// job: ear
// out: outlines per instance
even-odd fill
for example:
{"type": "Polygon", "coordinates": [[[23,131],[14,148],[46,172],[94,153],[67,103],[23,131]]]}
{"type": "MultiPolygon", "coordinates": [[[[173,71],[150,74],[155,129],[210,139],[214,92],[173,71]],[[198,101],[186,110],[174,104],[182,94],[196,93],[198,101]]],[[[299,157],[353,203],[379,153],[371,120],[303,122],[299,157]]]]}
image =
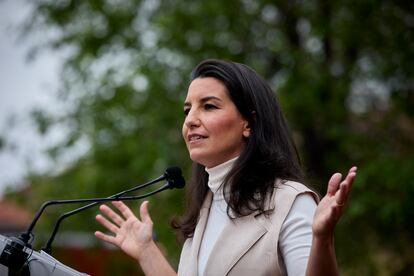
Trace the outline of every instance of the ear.
{"type": "Polygon", "coordinates": [[[244,127],[243,129],[243,133],[242,133],[244,138],[248,138],[250,136],[251,130],[250,125],[248,121],[245,121],[244,127]]]}

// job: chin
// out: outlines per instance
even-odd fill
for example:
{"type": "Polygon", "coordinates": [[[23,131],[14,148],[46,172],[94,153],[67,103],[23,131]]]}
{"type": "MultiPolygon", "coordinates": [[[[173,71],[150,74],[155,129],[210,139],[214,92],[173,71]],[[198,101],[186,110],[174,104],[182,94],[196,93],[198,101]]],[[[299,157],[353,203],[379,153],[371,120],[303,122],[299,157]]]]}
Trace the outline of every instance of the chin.
{"type": "Polygon", "coordinates": [[[190,157],[190,158],[193,162],[198,163],[204,165],[205,162],[203,161],[205,161],[199,153],[191,153],[191,151],[189,155],[190,157]]]}
{"type": "Polygon", "coordinates": [[[208,165],[211,163],[206,160],[206,159],[199,155],[193,154],[192,156],[190,153],[190,158],[192,161],[201,165],[208,168],[208,167],[212,167],[208,165]]]}

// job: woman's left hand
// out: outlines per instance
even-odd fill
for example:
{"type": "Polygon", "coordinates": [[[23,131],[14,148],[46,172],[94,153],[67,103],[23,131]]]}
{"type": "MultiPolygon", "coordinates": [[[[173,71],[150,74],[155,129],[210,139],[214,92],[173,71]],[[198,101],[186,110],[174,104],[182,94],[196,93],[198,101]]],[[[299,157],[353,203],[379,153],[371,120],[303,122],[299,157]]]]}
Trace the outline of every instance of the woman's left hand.
{"type": "Polygon", "coordinates": [[[352,166],[344,180],[342,180],[342,176],[339,172],[334,174],[329,181],[326,195],[322,199],[316,209],[312,228],[314,237],[325,238],[333,238],[334,229],[346,206],[348,196],[356,174],[357,168],[352,166]]]}

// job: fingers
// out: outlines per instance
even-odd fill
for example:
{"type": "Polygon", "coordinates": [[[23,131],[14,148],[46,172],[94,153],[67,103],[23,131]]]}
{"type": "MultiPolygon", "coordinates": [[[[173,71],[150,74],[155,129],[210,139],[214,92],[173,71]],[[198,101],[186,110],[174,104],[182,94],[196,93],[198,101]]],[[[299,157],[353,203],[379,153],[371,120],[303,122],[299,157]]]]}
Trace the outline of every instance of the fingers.
{"type": "Polygon", "coordinates": [[[354,166],[350,168],[352,169],[349,170],[349,173],[353,172],[356,173],[357,169],[357,168],[358,167],[354,166]]]}
{"type": "Polygon", "coordinates": [[[115,212],[109,207],[106,205],[104,204],[99,207],[99,208],[102,213],[107,217],[111,219],[116,225],[121,226],[124,220],[122,217],[115,212]]]}
{"type": "MultiPolygon", "coordinates": [[[[119,229],[123,225],[125,221],[131,218],[135,220],[139,220],[134,214],[129,207],[120,201],[113,201],[112,204],[121,212],[122,216],[121,216],[109,207],[104,204],[99,207],[100,210],[103,215],[97,215],[95,219],[110,231],[116,233],[119,229]]],[[[142,221],[148,223],[153,224],[149,214],[148,209],[148,201],[144,201],[141,205],[140,209],[140,213],[142,221]]]]}
{"type": "Polygon", "coordinates": [[[356,175],[357,168],[354,165],[349,171],[344,181],[341,182],[338,191],[335,195],[337,206],[341,206],[345,205],[346,202],[351,188],[356,175]]]}
{"type": "Polygon", "coordinates": [[[334,174],[333,174],[328,183],[327,194],[327,195],[332,196],[337,192],[342,176],[340,173],[336,173],[334,174]]]}
{"type": "Polygon", "coordinates": [[[108,242],[112,244],[116,245],[116,241],[115,237],[108,235],[105,234],[100,231],[97,231],[94,233],[96,237],[106,242],[108,242]]]}
{"type": "Polygon", "coordinates": [[[347,197],[349,189],[348,188],[348,184],[347,186],[345,182],[342,182],[340,185],[338,192],[337,192],[335,197],[336,199],[336,203],[338,206],[342,206],[345,205],[345,204],[347,197]]]}
{"type": "Polygon", "coordinates": [[[101,215],[98,215],[95,217],[98,222],[103,226],[113,233],[117,233],[119,229],[116,225],[111,222],[101,215]]]}
{"type": "Polygon", "coordinates": [[[134,213],[131,210],[128,206],[121,201],[113,201],[112,203],[121,213],[125,219],[127,219],[131,217],[135,217],[134,213]]]}
{"type": "Polygon", "coordinates": [[[148,201],[145,201],[141,204],[140,209],[140,215],[142,222],[146,223],[153,224],[153,223],[148,211],[148,201]]]}
{"type": "Polygon", "coordinates": [[[111,235],[105,234],[100,231],[96,231],[95,234],[96,237],[104,241],[117,245],[119,242],[119,237],[122,237],[131,226],[134,225],[134,227],[141,227],[141,221],[142,222],[150,228],[148,229],[152,229],[152,221],[148,211],[148,201],[142,202],[140,209],[140,214],[142,221],[139,220],[133,213],[129,207],[123,203],[119,201],[115,201],[111,203],[121,212],[121,215],[117,213],[109,207],[105,205],[101,205],[99,208],[102,214],[97,214],[96,219],[101,225],[114,234],[115,235],[111,235]]]}
{"type": "Polygon", "coordinates": [[[355,166],[350,169],[346,178],[345,181],[349,183],[350,186],[352,186],[352,185],[357,173],[357,166],[356,168],[355,166]]]}
{"type": "MultiPolygon", "coordinates": [[[[132,212],[124,203],[116,201],[112,202],[112,203],[117,209],[121,211],[121,212],[124,217],[122,217],[114,211],[111,208],[104,204],[99,207],[100,210],[103,215],[97,214],[96,219],[100,224],[113,233],[117,233],[122,226],[126,219],[127,219],[132,216],[134,216],[132,212]],[[106,219],[109,218],[110,220],[106,219]]],[[[107,238],[111,236],[105,235],[107,238]]]]}

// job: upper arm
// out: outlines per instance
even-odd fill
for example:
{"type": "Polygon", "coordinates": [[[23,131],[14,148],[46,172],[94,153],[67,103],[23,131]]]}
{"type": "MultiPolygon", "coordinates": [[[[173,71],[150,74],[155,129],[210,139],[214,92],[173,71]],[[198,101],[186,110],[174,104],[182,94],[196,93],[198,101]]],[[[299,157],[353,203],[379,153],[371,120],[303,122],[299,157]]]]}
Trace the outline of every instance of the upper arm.
{"type": "Polygon", "coordinates": [[[313,196],[308,193],[304,193],[297,196],[282,226],[279,238],[279,249],[288,275],[305,275],[307,263],[309,257],[312,240],[312,225],[314,213],[317,205],[313,196]]]}

